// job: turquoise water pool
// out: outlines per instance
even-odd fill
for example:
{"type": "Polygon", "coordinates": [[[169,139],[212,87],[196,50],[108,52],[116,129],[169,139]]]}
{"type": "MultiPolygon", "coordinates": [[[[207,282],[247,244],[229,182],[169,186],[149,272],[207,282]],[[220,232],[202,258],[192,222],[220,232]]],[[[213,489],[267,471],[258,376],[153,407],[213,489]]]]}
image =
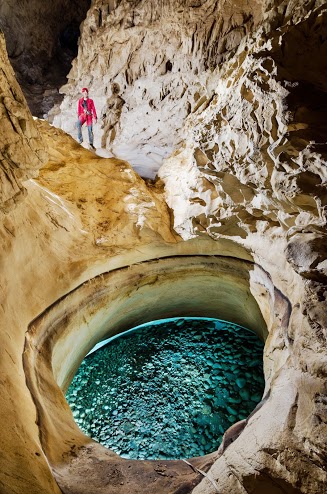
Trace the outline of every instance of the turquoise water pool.
{"type": "Polygon", "coordinates": [[[236,421],[247,417],[261,399],[264,387],[262,364],[263,344],[254,333],[237,325],[216,319],[194,318],[180,318],[153,322],[113,338],[106,345],[87,356],[82,363],[65,396],[71,408],[76,422],[85,433],[123,457],[134,459],[168,459],[187,458],[206,454],[218,448],[225,430],[236,421]]]}

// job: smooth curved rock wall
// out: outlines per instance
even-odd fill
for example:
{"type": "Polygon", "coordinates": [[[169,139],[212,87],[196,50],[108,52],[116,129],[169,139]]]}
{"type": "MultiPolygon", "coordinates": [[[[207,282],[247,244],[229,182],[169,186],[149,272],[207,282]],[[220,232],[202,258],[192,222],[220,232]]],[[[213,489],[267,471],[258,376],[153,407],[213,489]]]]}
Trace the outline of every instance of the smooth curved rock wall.
{"type": "MultiPolygon", "coordinates": [[[[149,35],[157,35],[150,22],[163,32],[166,23],[185,17],[192,27],[214,3],[191,1],[188,11],[172,11],[173,2],[157,5],[138,20],[136,15],[144,2],[94,3],[83,28],[79,56],[73,67],[62,112],[63,122],[74,122],[79,85],[89,84],[98,108],[106,107],[113,81],[124,87],[124,104],[113,128],[107,121],[107,131],[116,133],[111,145],[123,150],[126,143],[142,150],[140,164],[154,175],[165,152],[160,151],[165,142],[173,152],[160,171],[161,181],[148,185],[122,160],[103,160],[80,147],[73,139],[43,122],[37,125],[50,157],[38,179],[26,181],[27,197],[14,208],[7,208],[1,224],[1,376],[1,411],[6,418],[1,436],[1,450],[6,452],[0,474],[4,492],[58,492],[42,443],[50,444],[49,431],[40,426],[37,403],[32,400],[22,362],[26,332],[32,320],[79,285],[108,271],[152,259],[181,255],[222,255],[245,259],[261,266],[260,272],[250,273],[250,288],[270,329],[264,358],[268,390],[262,408],[248,420],[238,438],[229,430],[226,439],[235,439],[212,466],[209,478],[195,477],[193,469],[181,485],[174,484],[169,492],[216,493],[215,481],[222,492],[322,493],[326,484],[326,349],[325,170],[325,48],[326,7],[324,2],[287,2],[247,5],[244,9],[260,11],[248,31],[238,30],[237,44],[222,50],[222,56],[197,74],[190,69],[192,35],[183,33],[185,57],[179,52],[180,72],[167,65],[159,86],[154,87],[159,110],[148,105],[151,118],[143,114],[138,71],[150,53],[140,48],[134,57],[134,43],[145,24],[149,35]],[[176,93],[172,100],[158,96],[173,73],[175,82],[186,80],[187,93],[176,93]],[[105,42],[112,42],[118,54],[124,53],[124,66],[120,68],[113,52],[112,74],[101,54],[109,57],[105,42]],[[145,163],[146,150],[139,143],[159,148],[159,160],[145,163]],[[152,134],[153,122],[159,122],[159,111],[164,117],[156,136],[152,134]],[[266,277],[276,289],[269,291],[269,302],[264,288],[266,277]],[[190,102],[192,111],[184,121],[186,101],[190,102]],[[143,122],[143,115],[150,133],[133,124],[143,122]],[[196,103],[193,107],[193,90],[200,85],[196,103]],[[165,141],[165,126],[171,130],[165,141]],[[101,66],[108,76],[102,80],[101,66]],[[163,11],[158,21],[158,5],[163,11]],[[92,50],[99,52],[99,63],[92,50]],[[169,101],[167,114],[164,106],[169,101]]],[[[123,476],[115,473],[121,461],[115,455],[110,480],[101,476],[101,462],[112,454],[94,456],[92,446],[84,452],[90,463],[97,463],[98,489],[130,489],[123,476]]],[[[63,461],[58,475],[64,492],[80,492],[87,468],[75,469],[75,483],[69,484],[69,465],[63,461]]],[[[13,141],[24,150],[26,135],[7,123],[1,153],[13,141]]],[[[5,54],[1,60],[7,94],[16,87],[5,54]]],[[[16,161],[19,174],[27,162],[36,170],[42,160],[27,148],[26,158],[16,161]]],[[[150,67],[144,69],[142,85],[148,88],[153,80],[150,67]]],[[[22,111],[26,113],[26,127],[35,125],[22,99],[22,111]]],[[[47,370],[40,381],[45,390],[49,383],[47,370]]],[[[97,128],[95,137],[107,143],[105,134],[97,128]]],[[[194,64],[200,69],[208,57],[204,56],[194,64]]],[[[233,30],[226,20],[225,31],[233,30]]],[[[246,17],[234,25],[246,24],[246,17]]],[[[213,36],[215,48],[220,37],[213,36]]],[[[71,458],[76,454],[72,443],[71,458]]],[[[151,46],[150,36],[144,46],[151,46]]]]}
{"type": "MultiPolygon", "coordinates": [[[[266,337],[266,327],[256,300],[251,296],[250,287],[259,282],[260,290],[265,292],[266,313],[272,301],[270,291],[272,287],[268,278],[265,287],[261,285],[263,273],[250,262],[229,257],[212,256],[178,256],[146,261],[103,274],[80,286],[46,311],[30,325],[26,338],[24,361],[28,385],[37,407],[43,448],[52,467],[54,475],[64,492],[74,492],[67,486],[78,485],[81,471],[89,472],[78,492],[111,493],[121,492],[125,487],[105,484],[94,480],[98,473],[98,458],[100,458],[103,475],[110,477],[114,458],[116,471],[124,478],[124,485],[134,483],[133,474],[137,471],[138,481],[132,492],[153,492],[153,486],[148,484],[149,470],[156,477],[157,462],[135,462],[118,461],[113,454],[84,435],[75,424],[71,412],[58,385],[65,391],[85,355],[96,342],[140,323],[163,317],[173,317],[177,315],[220,316],[256,330],[260,337],[266,337]],[[126,472],[126,464],[134,469],[126,472]],[[260,273],[257,280],[254,273],[260,273]]],[[[182,461],[167,462],[166,468],[175,470],[174,480],[167,486],[167,479],[156,478],[156,489],[160,492],[177,492],[182,485],[185,465],[182,461]]],[[[194,462],[211,463],[215,454],[194,462]]]]}

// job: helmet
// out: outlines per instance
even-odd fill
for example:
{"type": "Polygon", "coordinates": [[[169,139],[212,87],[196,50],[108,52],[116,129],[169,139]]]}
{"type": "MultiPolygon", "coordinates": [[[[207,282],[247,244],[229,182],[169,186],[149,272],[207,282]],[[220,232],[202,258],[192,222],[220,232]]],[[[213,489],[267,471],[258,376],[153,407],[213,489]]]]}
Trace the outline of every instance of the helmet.
{"type": "Polygon", "coordinates": [[[82,88],[81,92],[82,92],[86,91],[88,94],[88,91],[89,93],[88,88],[84,88],[86,87],[82,88]]]}

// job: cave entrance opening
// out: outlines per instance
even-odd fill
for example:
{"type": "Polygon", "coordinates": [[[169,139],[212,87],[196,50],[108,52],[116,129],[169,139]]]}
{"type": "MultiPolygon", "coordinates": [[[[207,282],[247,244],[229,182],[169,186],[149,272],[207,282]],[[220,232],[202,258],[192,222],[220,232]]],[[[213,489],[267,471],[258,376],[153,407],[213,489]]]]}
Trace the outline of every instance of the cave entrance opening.
{"type": "Polygon", "coordinates": [[[66,395],[76,422],[86,434],[124,458],[135,459],[176,459],[202,456],[218,449],[225,431],[237,421],[246,419],[261,399],[264,388],[262,363],[263,343],[255,333],[241,326],[214,318],[196,317],[179,317],[154,321],[137,327],[108,339],[95,346],[84,359],[68,389],[66,395]]]}

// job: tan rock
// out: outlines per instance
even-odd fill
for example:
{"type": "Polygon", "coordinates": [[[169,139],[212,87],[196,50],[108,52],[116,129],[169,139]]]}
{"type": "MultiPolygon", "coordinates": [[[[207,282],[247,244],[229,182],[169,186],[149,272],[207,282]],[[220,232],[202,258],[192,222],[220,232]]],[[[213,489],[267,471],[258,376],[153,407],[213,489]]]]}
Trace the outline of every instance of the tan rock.
{"type": "MultiPolygon", "coordinates": [[[[327,19],[325,2],[242,3],[237,4],[191,0],[187,4],[95,0],[83,26],[79,55],[72,68],[57,122],[74,134],[75,106],[80,86],[89,86],[99,110],[111,104],[111,82],[119,83],[124,104],[114,106],[113,122],[104,119],[103,135],[97,127],[96,138],[121,156],[141,156],[138,165],[144,174],[155,175],[162,158],[171,153],[158,173],[162,181],[145,183],[123,159],[104,159],[80,147],[71,137],[41,121],[36,125],[50,156],[37,179],[26,181],[27,197],[3,219],[0,238],[2,311],[1,324],[1,412],[14,427],[4,427],[0,440],[6,458],[0,473],[4,492],[59,492],[54,478],[64,493],[187,493],[323,493],[326,485],[326,270],[325,261],[326,229],[325,206],[326,162],[325,147],[325,80],[322,76],[326,64],[324,37],[327,19]],[[264,359],[266,386],[263,404],[239,429],[227,432],[221,454],[190,461],[199,471],[182,462],[170,462],[159,473],[156,462],[126,462],[85,436],[78,428],[62,394],[84,355],[97,340],[159,315],[194,315],[194,311],[213,316],[220,315],[253,328],[266,340],[264,359]],[[153,150],[161,156],[154,165],[153,150]]],[[[16,143],[14,155],[27,137],[7,125],[5,140],[16,143]]],[[[12,75],[4,57],[4,87],[10,87],[12,75]]],[[[33,160],[33,151],[27,151],[24,163],[33,160]]],[[[26,125],[34,124],[27,112],[26,125]]]]}
{"type": "Polygon", "coordinates": [[[39,168],[46,160],[46,156],[45,147],[38,132],[35,124],[27,107],[25,99],[19,86],[15,78],[14,72],[9,62],[3,35],[0,32],[0,115],[1,123],[0,146],[0,210],[7,211],[25,195],[25,189],[22,182],[36,175],[39,168]]]}

